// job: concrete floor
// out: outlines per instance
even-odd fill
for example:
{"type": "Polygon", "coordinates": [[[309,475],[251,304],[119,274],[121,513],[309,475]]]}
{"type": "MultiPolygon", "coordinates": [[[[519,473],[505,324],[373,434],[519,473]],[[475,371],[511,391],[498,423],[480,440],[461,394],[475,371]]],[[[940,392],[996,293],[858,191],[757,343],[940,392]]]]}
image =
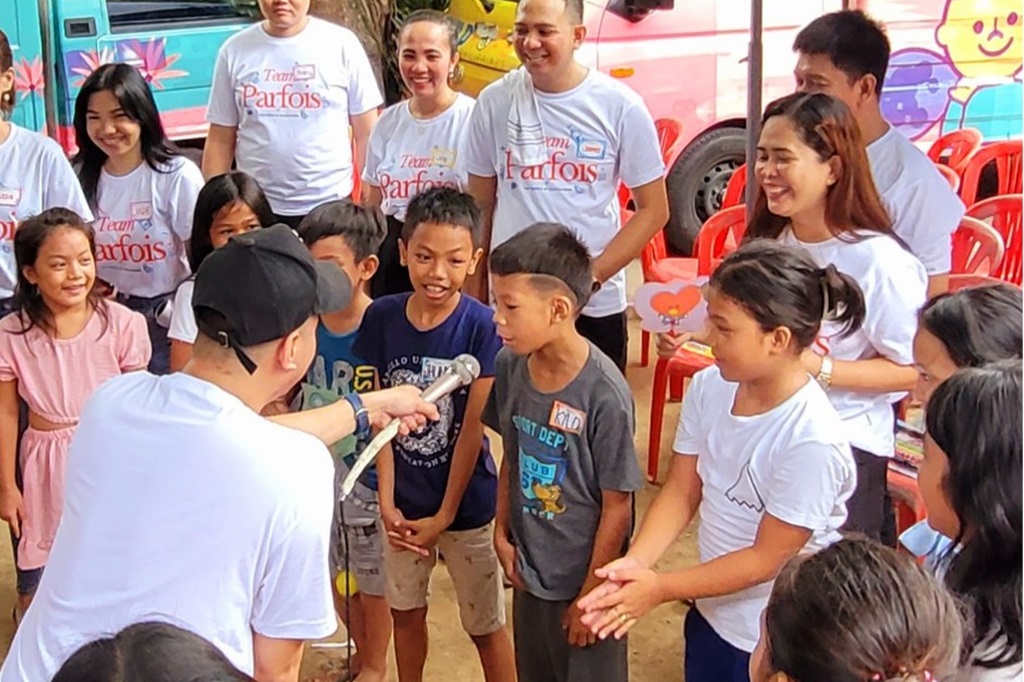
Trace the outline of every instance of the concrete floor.
{"type": "MultiPolygon", "coordinates": [[[[451,581],[442,565],[434,573],[429,617],[431,642],[424,680],[430,682],[453,680],[473,682],[484,678],[472,644],[459,625],[456,601],[451,581]]],[[[630,643],[631,679],[637,682],[658,682],[681,679],[682,636],[681,627],[685,607],[680,604],[669,604],[656,609],[633,628],[630,643]]],[[[630,362],[627,377],[636,401],[637,427],[635,443],[642,470],[646,471],[650,392],[654,366],[639,367],[640,328],[634,319],[630,324],[630,362]]],[[[335,682],[345,669],[343,648],[319,648],[315,642],[307,651],[301,676],[302,682],[335,682]]],[[[10,550],[0,549],[0,649],[5,655],[15,628],[10,617],[15,599],[13,563],[10,550]]],[[[677,568],[695,563],[697,557],[695,528],[691,528],[666,554],[658,568],[677,568]]],[[[664,479],[679,408],[679,404],[670,404],[666,411],[662,442],[662,452],[660,481],[664,479]]],[[[643,514],[659,490],[658,486],[648,485],[637,497],[637,513],[643,514]]],[[[344,641],[343,630],[328,641],[344,641]]],[[[392,659],[391,681],[397,681],[392,659]]],[[[511,590],[507,595],[511,614],[511,590]]]]}

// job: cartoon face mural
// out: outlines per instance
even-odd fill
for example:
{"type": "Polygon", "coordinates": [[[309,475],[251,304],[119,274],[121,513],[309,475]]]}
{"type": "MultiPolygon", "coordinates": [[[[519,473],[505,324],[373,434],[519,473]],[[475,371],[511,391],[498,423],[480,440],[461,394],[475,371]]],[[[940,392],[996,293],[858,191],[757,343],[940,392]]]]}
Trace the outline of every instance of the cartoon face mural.
{"type": "Polygon", "coordinates": [[[1024,23],[1021,16],[1021,4],[1016,0],[948,0],[942,21],[936,31],[936,41],[943,49],[953,67],[965,78],[977,78],[1010,77],[1021,71],[1024,52],[1024,23]]]}
{"type": "Polygon", "coordinates": [[[891,57],[882,99],[883,115],[911,139],[921,138],[939,122],[939,135],[966,127],[977,128],[987,141],[1020,137],[1024,118],[1024,87],[1020,80],[1024,50],[1024,18],[1019,0],[947,0],[935,34],[936,45],[943,53],[916,47],[896,51],[891,57]]]}

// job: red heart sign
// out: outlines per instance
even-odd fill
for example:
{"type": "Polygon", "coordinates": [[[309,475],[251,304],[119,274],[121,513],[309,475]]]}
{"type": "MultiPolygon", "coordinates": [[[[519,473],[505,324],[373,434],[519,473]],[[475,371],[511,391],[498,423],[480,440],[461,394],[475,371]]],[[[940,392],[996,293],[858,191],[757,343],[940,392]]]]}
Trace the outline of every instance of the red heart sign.
{"type": "Polygon", "coordinates": [[[693,310],[702,300],[702,293],[699,287],[693,286],[686,286],[677,293],[665,292],[660,292],[653,295],[650,302],[651,308],[658,313],[666,317],[678,319],[683,317],[693,310]]]}

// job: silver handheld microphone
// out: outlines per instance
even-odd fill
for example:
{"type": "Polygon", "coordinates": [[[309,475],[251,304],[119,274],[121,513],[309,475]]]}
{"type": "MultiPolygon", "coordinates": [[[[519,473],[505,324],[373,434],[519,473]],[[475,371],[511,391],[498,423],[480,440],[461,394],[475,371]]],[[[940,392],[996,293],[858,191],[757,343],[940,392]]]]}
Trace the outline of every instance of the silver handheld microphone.
{"type": "MultiPolygon", "coordinates": [[[[429,386],[420,394],[423,400],[433,404],[443,397],[462,387],[471,384],[480,374],[480,364],[476,358],[468,354],[462,354],[454,359],[446,370],[429,386]]],[[[401,419],[394,419],[373,438],[359,456],[341,485],[340,497],[343,502],[351,493],[359,477],[376,458],[383,446],[398,435],[401,419]]]]}

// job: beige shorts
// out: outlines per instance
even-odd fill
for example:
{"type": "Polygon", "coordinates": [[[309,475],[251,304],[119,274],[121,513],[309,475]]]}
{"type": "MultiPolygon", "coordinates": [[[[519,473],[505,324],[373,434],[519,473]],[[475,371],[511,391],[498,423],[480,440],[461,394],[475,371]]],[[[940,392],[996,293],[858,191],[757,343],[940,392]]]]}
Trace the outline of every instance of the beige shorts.
{"type": "Polygon", "coordinates": [[[427,607],[430,577],[437,560],[438,550],[443,556],[455,589],[463,628],[470,636],[484,636],[495,632],[505,626],[505,600],[500,568],[493,546],[493,522],[483,527],[464,531],[446,531],[440,535],[437,545],[428,557],[393,548],[388,542],[384,541],[384,556],[387,602],[395,611],[408,611],[427,607]]]}

